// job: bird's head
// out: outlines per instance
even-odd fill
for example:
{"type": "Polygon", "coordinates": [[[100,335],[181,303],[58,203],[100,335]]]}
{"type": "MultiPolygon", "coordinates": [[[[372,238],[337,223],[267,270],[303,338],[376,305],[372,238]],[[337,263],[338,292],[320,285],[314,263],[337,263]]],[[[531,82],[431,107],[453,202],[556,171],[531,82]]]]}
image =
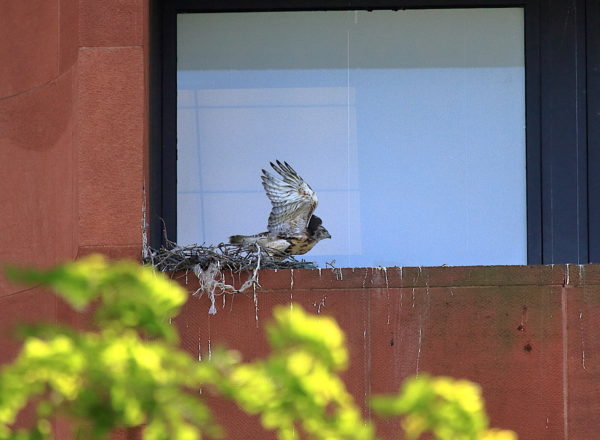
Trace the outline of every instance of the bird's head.
{"type": "Polygon", "coordinates": [[[318,241],[329,238],[331,238],[331,236],[327,229],[325,228],[321,225],[319,225],[314,232],[313,231],[312,237],[318,241]]]}
{"type": "Polygon", "coordinates": [[[322,226],[322,220],[317,216],[313,215],[310,219],[309,223],[307,227],[307,231],[310,237],[315,240],[319,241],[327,238],[331,238],[330,234],[325,227],[322,226]]]}

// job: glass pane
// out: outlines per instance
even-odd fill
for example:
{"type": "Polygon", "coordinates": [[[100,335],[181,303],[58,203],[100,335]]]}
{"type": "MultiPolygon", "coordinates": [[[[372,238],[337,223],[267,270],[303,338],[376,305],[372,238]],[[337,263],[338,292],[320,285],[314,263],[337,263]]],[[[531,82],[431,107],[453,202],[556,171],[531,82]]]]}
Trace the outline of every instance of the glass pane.
{"type": "Polygon", "coordinates": [[[523,10],[519,8],[393,11],[357,11],[179,14],[178,22],[178,242],[216,244],[235,234],[252,234],[265,231],[270,204],[261,186],[260,170],[276,159],[288,161],[319,195],[318,214],[334,238],[320,242],[304,258],[322,265],[335,259],[336,267],[419,265],[526,264],[526,222],[523,10]]]}

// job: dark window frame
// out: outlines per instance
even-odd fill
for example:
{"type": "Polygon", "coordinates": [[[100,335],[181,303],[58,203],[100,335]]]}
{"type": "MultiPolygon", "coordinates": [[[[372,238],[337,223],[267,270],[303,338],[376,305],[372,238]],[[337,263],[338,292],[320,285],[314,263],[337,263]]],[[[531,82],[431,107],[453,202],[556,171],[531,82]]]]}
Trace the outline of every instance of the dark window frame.
{"type": "Polygon", "coordinates": [[[163,222],[171,239],[176,236],[176,162],[177,158],[176,89],[176,18],[178,13],[191,13],[271,11],[409,9],[492,7],[523,7],[525,12],[525,78],[527,173],[527,228],[528,264],[573,263],[600,262],[600,52],[600,3],[596,0],[568,0],[560,3],[547,0],[386,0],[296,0],[284,2],[272,0],[151,0],[150,124],[150,217],[151,243],[155,248],[164,243],[163,222]]]}

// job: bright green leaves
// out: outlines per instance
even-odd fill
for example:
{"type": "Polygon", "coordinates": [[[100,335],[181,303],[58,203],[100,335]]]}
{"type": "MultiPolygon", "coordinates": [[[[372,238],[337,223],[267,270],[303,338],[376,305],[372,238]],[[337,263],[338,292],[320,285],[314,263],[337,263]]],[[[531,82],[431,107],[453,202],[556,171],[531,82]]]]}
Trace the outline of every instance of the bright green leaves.
{"type": "Polygon", "coordinates": [[[274,310],[274,323],[267,327],[267,332],[270,344],[275,350],[286,350],[290,352],[300,348],[303,352],[309,352],[334,371],[342,370],[346,368],[348,356],[345,346],[345,336],[335,321],[331,317],[308,315],[300,306],[292,305],[288,307],[279,307],[274,310]]]}
{"type": "Polygon", "coordinates": [[[209,411],[196,394],[198,389],[219,376],[213,364],[198,362],[176,347],[177,334],[168,319],[176,315],[187,296],[183,290],[164,275],[131,262],[109,263],[102,257],[94,256],[45,272],[11,270],[14,277],[50,287],[75,307],[81,309],[93,302],[98,332],[81,332],[54,326],[33,326],[22,332],[27,337],[20,354],[13,364],[4,368],[0,377],[0,439],[16,438],[9,428],[19,411],[31,400],[37,400],[38,427],[28,433],[18,434],[24,438],[52,438],[47,426],[48,419],[56,415],[66,415],[78,430],[80,439],[105,439],[114,428],[147,425],[143,438],[152,440],[173,439],[200,439],[202,433],[219,433],[211,421],[209,411]]]}
{"type": "Polygon", "coordinates": [[[45,418],[58,414],[67,414],[85,434],[84,439],[103,439],[113,428],[137,426],[149,422],[154,427],[159,423],[163,428],[159,436],[156,429],[149,429],[144,437],[150,439],[177,439],[176,432],[195,432],[194,437],[187,433],[185,438],[200,438],[200,429],[216,432],[210,421],[208,409],[189,390],[202,386],[206,377],[216,376],[214,371],[207,374],[204,370],[214,368],[207,364],[198,364],[195,360],[168,344],[143,340],[136,332],[127,331],[118,337],[104,333],[81,334],[76,338],[55,334],[46,340],[35,338],[28,339],[16,361],[2,372],[0,383],[0,438],[9,431],[7,427],[28,400],[34,397],[48,396],[38,406],[38,416],[45,418]]]}
{"type": "Polygon", "coordinates": [[[373,399],[372,405],[376,412],[383,416],[405,416],[402,423],[407,440],[419,439],[423,433],[432,433],[435,439],[444,440],[516,440],[516,435],[510,431],[488,430],[488,422],[479,386],[466,380],[457,380],[446,377],[439,377],[431,378],[425,374],[407,381],[397,396],[387,397],[380,396],[373,399]]]}
{"type": "Polygon", "coordinates": [[[126,328],[133,328],[142,330],[149,336],[163,337],[170,341],[176,338],[175,329],[169,324],[169,319],[177,315],[181,307],[187,299],[187,294],[179,285],[171,281],[163,274],[146,267],[142,267],[133,263],[119,263],[106,278],[101,290],[102,305],[98,310],[96,315],[99,323],[103,328],[111,327],[117,331],[121,331],[126,328]]]}
{"type": "Polygon", "coordinates": [[[76,398],[83,383],[80,373],[85,367],[85,359],[77,349],[77,342],[68,336],[62,335],[55,335],[46,340],[33,337],[29,338],[24,345],[21,353],[15,362],[4,370],[0,376],[0,438],[5,438],[10,432],[8,425],[13,423],[18,413],[32,397],[50,391],[49,399],[39,404],[38,413],[43,427],[47,418],[53,411],[54,406],[50,401],[61,401],[72,400],[76,398]]]}
{"type": "Polygon", "coordinates": [[[372,427],[362,419],[360,411],[347,391],[344,384],[335,372],[345,368],[348,356],[344,343],[344,334],[332,318],[309,315],[298,304],[291,307],[277,307],[274,312],[275,321],[267,329],[272,350],[271,355],[264,360],[235,366],[230,373],[228,392],[246,411],[260,414],[264,428],[277,430],[279,438],[283,440],[295,438],[294,431],[303,431],[309,434],[309,438],[320,439],[374,439],[372,427]]]}

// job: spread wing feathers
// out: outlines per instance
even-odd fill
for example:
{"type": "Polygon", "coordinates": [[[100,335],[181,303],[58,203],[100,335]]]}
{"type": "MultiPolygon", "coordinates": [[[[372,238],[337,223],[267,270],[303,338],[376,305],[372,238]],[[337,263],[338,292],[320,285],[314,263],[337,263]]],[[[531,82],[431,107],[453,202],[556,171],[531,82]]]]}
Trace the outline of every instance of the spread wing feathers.
{"type": "Polygon", "coordinates": [[[282,178],[277,178],[263,169],[262,181],[268,197],[271,201],[272,208],[268,221],[268,231],[272,234],[300,235],[305,233],[305,230],[318,202],[317,196],[310,187],[287,162],[276,161],[276,165],[271,162],[272,167],[282,178]]]}

